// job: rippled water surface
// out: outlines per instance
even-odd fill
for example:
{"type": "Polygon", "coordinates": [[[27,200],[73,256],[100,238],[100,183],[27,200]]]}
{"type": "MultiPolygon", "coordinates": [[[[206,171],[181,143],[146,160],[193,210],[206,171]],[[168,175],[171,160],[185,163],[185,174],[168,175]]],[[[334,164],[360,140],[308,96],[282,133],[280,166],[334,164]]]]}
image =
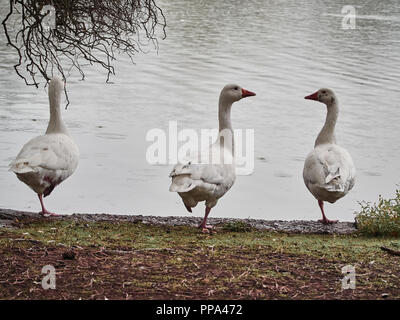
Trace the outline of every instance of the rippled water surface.
{"type": "MultiPolygon", "coordinates": [[[[327,217],[351,220],[360,200],[374,201],[380,195],[391,196],[400,180],[399,130],[400,122],[400,7],[397,0],[371,1],[353,0],[358,16],[355,30],[341,30],[341,9],[347,1],[210,1],[175,1],[161,1],[168,22],[167,39],[159,42],[159,51],[137,56],[133,66],[125,56],[119,58],[113,84],[104,84],[105,74],[97,68],[87,69],[86,81],[80,81],[77,74],[69,78],[70,107],[63,114],[70,131],[82,151],[78,170],[46,199],[49,209],[62,213],[85,212],[99,212],[154,215],[187,215],[178,195],[168,192],[170,166],[154,166],[147,164],[145,156],[147,147],[146,134],[152,128],[168,129],[168,120],[178,121],[178,129],[191,128],[198,130],[217,127],[217,102],[220,89],[227,83],[235,82],[257,93],[256,97],[244,100],[233,106],[232,121],[235,128],[253,128],[255,132],[255,172],[250,176],[239,176],[231,190],[212,211],[212,216],[248,217],[272,219],[317,219],[320,215],[316,201],[304,186],[302,179],[303,160],[312,147],[325,118],[324,105],[302,99],[322,86],[334,89],[341,103],[336,135],[339,143],[351,153],[358,171],[355,188],[333,206],[327,205],[327,217]]],[[[4,44],[4,34],[0,35],[0,207],[39,211],[39,204],[35,195],[8,170],[7,166],[27,140],[45,131],[48,119],[47,94],[45,90],[26,87],[10,67],[17,57],[4,44]]],[[[194,215],[203,215],[203,206],[194,209],[194,215]]],[[[6,0],[1,2],[1,16],[4,17],[6,0]]]]}

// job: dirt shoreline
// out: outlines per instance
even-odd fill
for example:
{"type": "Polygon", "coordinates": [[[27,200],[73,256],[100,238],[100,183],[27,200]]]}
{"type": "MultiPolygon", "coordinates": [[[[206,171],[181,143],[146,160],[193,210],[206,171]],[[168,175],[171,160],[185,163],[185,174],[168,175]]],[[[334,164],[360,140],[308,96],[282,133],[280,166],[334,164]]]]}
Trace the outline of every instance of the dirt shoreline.
{"type": "Polygon", "coordinates": [[[0,299],[218,299],[400,299],[400,258],[382,250],[382,246],[398,250],[400,244],[396,238],[367,237],[357,233],[354,223],[344,222],[329,227],[312,221],[273,221],[246,219],[229,219],[211,218],[210,223],[216,226],[212,233],[202,233],[196,227],[202,217],[153,217],[136,215],[80,214],[48,218],[42,218],[36,213],[0,209],[0,255],[2,259],[0,266],[0,299]],[[356,274],[356,289],[343,289],[343,266],[354,266],[356,274]],[[55,267],[56,289],[48,290],[42,287],[44,277],[43,266],[55,267]]]}
{"type": "MultiPolygon", "coordinates": [[[[11,227],[17,225],[18,221],[25,220],[48,219],[77,220],[81,220],[89,222],[116,222],[114,221],[138,223],[173,226],[188,226],[193,227],[198,225],[201,221],[201,217],[183,216],[168,216],[164,217],[158,216],[131,215],[99,214],[83,214],[61,215],[57,217],[44,218],[36,213],[23,211],[19,211],[8,209],[0,209],[0,227],[11,227]]],[[[353,222],[341,222],[331,225],[324,225],[316,221],[296,220],[289,221],[277,220],[249,219],[223,218],[214,218],[210,217],[208,221],[209,224],[214,226],[234,222],[241,221],[258,230],[264,230],[287,233],[302,234],[351,234],[357,232],[356,224],[353,222]]]]}

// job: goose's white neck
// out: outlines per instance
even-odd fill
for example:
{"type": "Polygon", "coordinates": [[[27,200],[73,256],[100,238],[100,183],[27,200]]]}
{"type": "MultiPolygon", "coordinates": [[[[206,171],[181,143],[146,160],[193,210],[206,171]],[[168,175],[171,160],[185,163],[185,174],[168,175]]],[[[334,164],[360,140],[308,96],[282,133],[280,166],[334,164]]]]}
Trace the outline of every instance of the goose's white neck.
{"type": "Polygon", "coordinates": [[[328,143],[332,144],[336,144],[336,140],[334,132],[339,112],[338,103],[336,97],[333,102],[331,104],[327,105],[327,114],[325,123],[318,136],[315,142],[315,147],[322,144],[326,144],[328,143]]]}
{"type": "Polygon", "coordinates": [[[230,150],[234,155],[234,139],[232,126],[231,121],[231,112],[232,102],[226,101],[221,94],[219,101],[219,133],[217,141],[226,148],[230,150]]]}
{"type": "Polygon", "coordinates": [[[61,90],[59,90],[50,84],[49,89],[49,94],[50,114],[50,118],[46,132],[46,134],[59,133],[68,134],[67,129],[62,119],[60,107],[61,103],[61,90]]]}

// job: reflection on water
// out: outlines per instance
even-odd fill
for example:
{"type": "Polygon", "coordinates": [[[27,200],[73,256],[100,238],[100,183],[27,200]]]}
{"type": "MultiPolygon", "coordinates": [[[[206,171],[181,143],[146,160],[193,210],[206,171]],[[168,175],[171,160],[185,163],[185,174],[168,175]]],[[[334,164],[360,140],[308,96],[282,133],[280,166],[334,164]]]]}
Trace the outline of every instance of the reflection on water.
{"type": "MultiPolygon", "coordinates": [[[[225,2],[208,0],[194,1],[161,1],[168,22],[167,39],[160,42],[159,52],[136,56],[136,65],[130,64],[128,59],[121,57],[117,64],[117,76],[112,80],[115,84],[104,84],[105,73],[95,68],[89,69],[86,80],[82,82],[77,74],[70,76],[69,83],[71,104],[64,116],[70,130],[81,150],[81,162],[75,174],[54,192],[48,200],[48,207],[63,212],[102,212],[163,215],[187,215],[178,196],[168,192],[170,166],[150,166],[144,157],[149,143],[144,140],[148,130],[154,128],[168,129],[168,121],[177,120],[179,129],[190,128],[197,129],[217,127],[217,102],[220,89],[228,82],[235,82],[257,93],[257,97],[235,104],[232,115],[234,128],[255,128],[255,173],[251,176],[240,176],[231,190],[213,211],[212,216],[255,217],[270,219],[315,219],[320,216],[318,206],[303,184],[302,171],[304,158],[311,149],[325,118],[325,110],[322,105],[303,100],[304,96],[322,87],[333,88],[341,101],[341,111],[337,128],[337,137],[340,144],[349,150],[358,170],[356,187],[348,196],[327,209],[328,217],[351,220],[360,200],[375,200],[379,194],[390,196],[399,180],[399,157],[400,92],[399,88],[400,54],[400,8],[395,0],[375,1],[353,0],[358,16],[356,30],[341,30],[341,8],[347,1],[294,1],[262,0],[225,2]]],[[[11,66],[17,57],[5,45],[2,33],[0,47],[0,190],[0,207],[39,210],[37,200],[30,190],[7,171],[7,165],[28,139],[45,131],[48,118],[47,93],[42,89],[37,90],[25,86],[16,76],[11,66]]],[[[203,215],[203,207],[194,209],[195,215],[203,215]]],[[[3,17],[5,0],[1,3],[3,17]]]]}

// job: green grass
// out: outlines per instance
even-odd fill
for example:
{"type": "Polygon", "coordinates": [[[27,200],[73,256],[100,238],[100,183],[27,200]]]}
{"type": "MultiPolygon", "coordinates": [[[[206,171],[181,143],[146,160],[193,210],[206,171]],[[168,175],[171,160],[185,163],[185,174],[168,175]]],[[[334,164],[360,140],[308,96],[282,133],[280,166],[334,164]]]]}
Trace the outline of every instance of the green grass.
{"type": "Polygon", "coordinates": [[[390,291],[392,297],[400,297],[398,276],[400,260],[382,251],[379,247],[384,246],[399,250],[400,241],[392,237],[372,237],[361,234],[343,235],[322,235],[288,234],[252,229],[244,223],[233,223],[216,228],[216,233],[203,234],[197,228],[184,226],[167,226],[127,222],[90,222],[68,219],[39,219],[32,221],[21,221],[20,227],[0,229],[0,251],[4,261],[2,279],[0,274],[0,289],[5,297],[33,298],[36,293],[30,291],[33,282],[41,273],[42,264],[59,262],[63,253],[71,248],[78,256],[73,260],[65,260],[59,268],[63,291],[45,292],[44,298],[91,298],[94,293],[96,298],[112,297],[122,299],[128,293],[137,298],[213,298],[320,298],[322,293],[334,298],[347,297],[340,292],[341,267],[349,263],[357,268],[357,290],[353,293],[362,298],[379,297],[382,292],[390,291]],[[16,286],[1,286],[8,281],[16,286]],[[21,269],[25,277],[21,281],[21,269]]]}
{"type": "Polygon", "coordinates": [[[222,229],[226,231],[237,232],[248,232],[252,230],[252,228],[249,224],[242,221],[231,221],[233,222],[228,222],[223,225],[222,228],[222,229]]]}
{"type": "Polygon", "coordinates": [[[361,234],[347,235],[309,235],[277,233],[268,231],[252,230],[247,229],[246,225],[234,225],[224,226],[212,235],[201,234],[196,228],[181,226],[171,227],[138,223],[120,222],[79,222],[68,220],[39,220],[26,225],[20,228],[5,228],[0,230],[0,246],[15,245],[24,245],[21,239],[25,239],[28,246],[30,240],[39,241],[45,245],[83,246],[102,247],[127,247],[133,249],[156,249],[182,247],[187,246],[224,248],[237,247],[247,247],[251,249],[265,247],[278,252],[302,254],[330,259],[344,260],[349,262],[377,260],[382,257],[380,246],[384,245],[393,247],[400,246],[400,242],[392,238],[378,238],[366,236],[361,234]]]}
{"type": "Polygon", "coordinates": [[[385,236],[400,237],[400,190],[396,190],[395,198],[391,199],[385,199],[380,195],[377,203],[363,202],[360,203],[361,211],[356,213],[356,219],[358,228],[361,234],[376,236],[385,236]]]}

